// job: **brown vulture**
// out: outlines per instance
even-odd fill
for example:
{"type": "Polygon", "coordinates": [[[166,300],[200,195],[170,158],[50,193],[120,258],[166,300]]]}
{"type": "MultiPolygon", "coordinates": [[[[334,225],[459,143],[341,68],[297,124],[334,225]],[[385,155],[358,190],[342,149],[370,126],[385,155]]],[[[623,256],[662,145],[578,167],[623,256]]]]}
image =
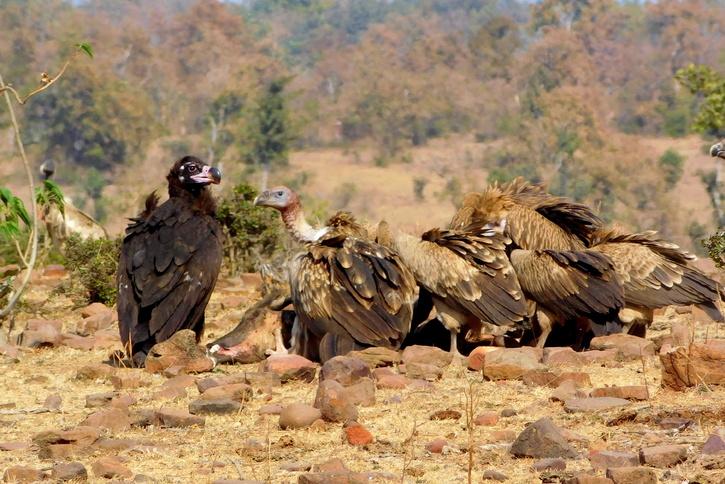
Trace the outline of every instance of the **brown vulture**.
{"type": "Polygon", "coordinates": [[[617,319],[617,314],[624,304],[623,289],[611,261],[607,256],[587,248],[591,234],[603,225],[601,219],[586,206],[562,197],[550,195],[541,186],[529,184],[520,178],[503,185],[494,185],[481,192],[466,195],[462,205],[452,219],[450,227],[456,229],[475,223],[486,224],[504,233],[512,242],[507,249],[516,275],[527,299],[536,303],[536,321],[540,329],[537,346],[543,346],[554,323],[562,324],[569,320],[588,320],[604,325],[617,319]]]}
{"type": "MultiPolygon", "coordinates": [[[[304,250],[291,260],[289,272],[292,300],[298,320],[293,335],[295,342],[308,332],[320,339],[320,359],[324,361],[329,357],[360,347],[375,346],[398,348],[409,332],[416,289],[415,278],[395,252],[371,240],[367,232],[349,213],[341,212],[330,218],[325,226],[319,229],[312,228],[305,219],[298,195],[287,187],[278,187],[263,192],[255,200],[255,205],[272,207],[280,211],[283,222],[293,238],[305,245],[304,250]]],[[[299,353],[299,343],[292,349],[299,353]]]]}
{"type": "Polygon", "coordinates": [[[207,185],[220,183],[220,170],[210,167],[196,157],[186,156],[175,162],[167,176],[169,199],[159,206],[156,194],[149,195],[144,212],[129,224],[122,244],[117,277],[119,329],[125,352],[136,366],[141,366],[152,346],[169,338],[180,329],[192,329],[199,340],[204,330],[204,312],[219,274],[222,258],[222,231],[215,217],[216,206],[207,185]]]}
{"type": "Polygon", "coordinates": [[[629,332],[643,336],[647,327],[652,321],[654,309],[670,305],[695,305],[700,308],[716,321],[725,321],[719,308],[720,298],[718,283],[696,269],[687,265],[697,257],[682,250],[676,245],[659,239],[654,231],[639,233],[626,233],[616,229],[599,230],[593,234],[591,242],[593,249],[607,255],[613,262],[617,273],[624,286],[624,292],[626,307],[620,313],[620,319],[625,325],[630,327],[629,332]]]}
{"type": "Polygon", "coordinates": [[[381,222],[378,227],[378,241],[394,249],[413,273],[422,290],[429,294],[436,309],[437,317],[450,333],[450,352],[460,357],[457,347],[457,334],[466,326],[476,334],[484,324],[488,329],[491,325],[510,329],[522,323],[527,313],[527,303],[523,296],[519,283],[506,253],[506,247],[511,241],[507,237],[491,228],[475,225],[459,230],[442,230],[437,228],[428,231],[419,237],[403,233],[391,234],[386,222],[381,222]]]}
{"type": "Polygon", "coordinates": [[[725,139],[711,146],[710,153],[711,157],[717,157],[725,159],[725,139]]]}

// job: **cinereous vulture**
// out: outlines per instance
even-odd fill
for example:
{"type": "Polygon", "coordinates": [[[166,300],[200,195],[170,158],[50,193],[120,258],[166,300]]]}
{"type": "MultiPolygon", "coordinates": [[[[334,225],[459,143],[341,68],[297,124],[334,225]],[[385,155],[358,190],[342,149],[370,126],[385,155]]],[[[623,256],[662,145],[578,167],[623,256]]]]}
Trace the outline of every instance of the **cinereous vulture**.
{"type": "Polygon", "coordinates": [[[119,329],[125,351],[135,365],[141,366],[152,346],[167,339],[181,329],[192,329],[199,340],[204,330],[204,312],[219,274],[222,258],[222,231],[215,217],[216,205],[207,185],[220,183],[221,177],[219,170],[192,156],[186,156],[175,162],[167,176],[169,200],[159,205],[155,194],[149,195],[144,212],[129,224],[122,244],[117,277],[119,329]]]}

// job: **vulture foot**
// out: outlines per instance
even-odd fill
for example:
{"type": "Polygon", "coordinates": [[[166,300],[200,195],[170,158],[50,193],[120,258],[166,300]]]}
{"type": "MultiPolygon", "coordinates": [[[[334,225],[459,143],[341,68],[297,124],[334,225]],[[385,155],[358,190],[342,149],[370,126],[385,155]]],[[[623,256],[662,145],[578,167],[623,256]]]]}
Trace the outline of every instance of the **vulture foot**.
{"type": "Polygon", "coordinates": [[[267,356],[276,355],[284,355],[291,354],[290,349],[286,348],[283,339],[282,335],[281,328],[275,328],[274,332],[275,338],[275,349],[268,349],[264,352],[267,356]]]}

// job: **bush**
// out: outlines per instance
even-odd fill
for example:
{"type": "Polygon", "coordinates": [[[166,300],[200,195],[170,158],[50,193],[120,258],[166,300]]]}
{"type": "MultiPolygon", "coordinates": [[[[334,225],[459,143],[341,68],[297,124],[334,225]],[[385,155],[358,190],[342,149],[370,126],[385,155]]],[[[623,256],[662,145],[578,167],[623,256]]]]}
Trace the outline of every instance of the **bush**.
{"type": "Polygon", "coordinates": [[[675,150],[670,148],[660,157],[658,163],[664,172],[665,180],[668,188],[674,187],[679,181],[683,173],[684,158],[680,153],[675,150]]]}
{"type": "Polygon", "coordinates": [[[283,233],[278,214],[273,210],[254,206],[253,202],[258,192],[250,185],[242,182],[233,188],[231,195],[221,200],[218,207],[217,216],[224,229],[225,234],[224,251],[225,262],[228,269],[232,274],[255,271],[259,263],[269,262],[282,248],[283,233]]]}
{"type": "Polygon", "coordinates": [[[117,295],[116,276],[122,238],[110,239],[83,239],[78,234],[74,234],[65,242],[65,265],[71,276],[71,294],[79,295],[88,302],[100,302],[109,306],[115,304],[117,295]]]}
{"type": "Polygon", "coordinates": [[[702,241],[703,245],[706,249],[710,258],[715,262],[716,266],[721,268],[725,267],[725,229],[721,229],[709,238],[702,241]]]}

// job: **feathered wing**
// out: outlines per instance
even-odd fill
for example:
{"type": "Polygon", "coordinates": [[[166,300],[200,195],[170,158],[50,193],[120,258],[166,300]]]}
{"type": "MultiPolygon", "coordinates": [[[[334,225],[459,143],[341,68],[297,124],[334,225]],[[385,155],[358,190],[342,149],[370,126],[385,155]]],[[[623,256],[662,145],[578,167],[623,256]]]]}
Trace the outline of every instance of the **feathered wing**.
{"type": "Polygon", "coordinates": [[[409,331],[412,314],[412,304],[415,294],[415,281],[411,273],[391,250],[373,242],[340,235],[334,235],[310,246],[309,251],[298,255],[291,269],[291,283],[295,308],[301,315],[301,320],[318,334],[329,333],[350,337],[359,344],[392,347],[398,347],[409,331]]]}
{"type": "Polygon", "coordinates": [[[614,230],[599,232],[593,241],[594,249],[603,253],[610,257],[624,286],[626,303],[632,306],[652,309],[670,305],[698,305],[716,321],[724,321],[717,303],[720,298],[717,282],[692,267],[687,266],[688,261],[694,260],[695,256],[682,250],[676,245],[659,239],[655,232],[626,234],[614,230]]]}
{"type": "Polygon", "coordinates": [[[165,340],[181,329],[194,329],[200,337],[202,331],[204,310],[216,282],[221,264],[222,250],[218,224],[209,216],[195,216],[191,210],[184,210],[179,201],[170,199],[155,211],[147,220],[139,219],[129,226],[122,246],[118,274],[118,288],[119,327],[124,346],[165,340]]]}
{"type": "Polygon", "coordinates": [[[435,229],[424,233],[421,240],[412,236],[401,235],[396,238],[396,247],[404,261],[413,272],[417,280],[427,291],[444,300],[451,307],[470,314],[480,320],[499,325],[512,325],[522,321],[526,313],[526,305],[519,283],[506,255],[506,244],[511,240],[492,230],[481,230],[477,233],[435,229]]]}
{"type": "Polygon", "coordinates": [[[592,250],[574,251],[558,251],[550,250],[538,251],[516,250],[511,253],[511,262],[518,276],[522,288],[527,297],[562,320],[584,317],[602,323],[616,319],[618,312],[624,305],[624,294],[611,260],[603,254],[592,250]]]}

